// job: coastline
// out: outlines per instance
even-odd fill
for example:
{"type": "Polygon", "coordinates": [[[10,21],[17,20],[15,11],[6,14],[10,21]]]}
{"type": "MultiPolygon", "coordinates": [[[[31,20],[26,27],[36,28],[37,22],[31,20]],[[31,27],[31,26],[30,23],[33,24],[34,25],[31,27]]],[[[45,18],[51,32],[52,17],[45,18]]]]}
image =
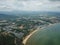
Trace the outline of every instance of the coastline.
{"type": "MultiPolygon", "coordinates": [[[[28,39],[36,32],[40,29],[40,25],[36,30],[33,31],[28,35],[26,37],[23,41],[22,43],[25,45],[28,39]]],[[[41,30],[43,28],[42,26],[41,30]]]]}
{"type": "MultiPolygon", "coordinates": [[[[44,27],[39,28],[41,27],[40,26],[35,30],[33,31],[28,35],[26,37],[23,41],[22,43],[25,45],[28,39],[36,32],[40,29],[41,29],[46,28],[44,27]]],[[[46,25],[49,26],[54,25],[52,24],[48,24],[50,25],[46,25]]]]}

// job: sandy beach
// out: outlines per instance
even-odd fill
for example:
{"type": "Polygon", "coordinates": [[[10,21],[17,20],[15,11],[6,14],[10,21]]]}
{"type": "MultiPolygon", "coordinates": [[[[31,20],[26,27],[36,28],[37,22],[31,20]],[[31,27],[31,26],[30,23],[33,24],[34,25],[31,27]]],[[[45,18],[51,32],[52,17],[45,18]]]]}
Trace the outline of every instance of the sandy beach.
{"type": "Polygon", "coordinates": [[[30,37],[31,36],[41,28],[39,27],[34,31],[32,32],[27,36],[26,37],[23,41],[23,44],[25,45],[27,41],[30,37]]]}
{"type": "MultiPolygon", "coordinates": [[[[41,27],[39,25],[39,27],[28,35],[26,37],[23,41],[22,43],[25,45],[28,39],[36,32],[40,29],[41,29],[46,28],[44,27],[39,28],[41,27]]],[[[51,24],[47,25],[49,26],[53,25],[51,24]]]]}

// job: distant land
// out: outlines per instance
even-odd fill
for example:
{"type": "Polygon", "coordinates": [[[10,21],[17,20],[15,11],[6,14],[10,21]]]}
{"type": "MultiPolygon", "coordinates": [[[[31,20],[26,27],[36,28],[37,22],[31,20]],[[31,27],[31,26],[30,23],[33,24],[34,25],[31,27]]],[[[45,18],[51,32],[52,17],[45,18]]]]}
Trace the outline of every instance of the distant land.
{"type": "Polygon", "coordinates": [[[6,11],[0,11],[0,16],[2,13],[2,15],[6,14],[4,15],[14,15],[18,16],[25,15],[41,15],[46,16],[44,15],[53,16],[60,16],[60,12],[56,12],[48,11],[10,11],[12,12],[6,11]]]}
{"type": "Polygon", "coordinates": [[[2,14],[0,14],[0,19],[13,19],[19,17],[15,15],[14,15],[2,14]]]}

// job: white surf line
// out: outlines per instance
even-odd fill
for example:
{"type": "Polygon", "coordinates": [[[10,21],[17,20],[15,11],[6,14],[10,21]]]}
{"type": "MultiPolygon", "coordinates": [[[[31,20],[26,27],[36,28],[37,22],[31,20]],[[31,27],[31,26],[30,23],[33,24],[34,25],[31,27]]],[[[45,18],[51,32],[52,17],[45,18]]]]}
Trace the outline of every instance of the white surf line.
{"type": "Polygon", "coordinates": [[[32,32],[27,36],[26,37],[23,41],[23,44],[25,45],[28,39],[36,32],[41,28],[39,27],[34,31],[32,32]]]}
{"type": "MultiPolygon", "coordinates": [[[[36,32],[40,29],[41,29],[46,28],[44,27],[39,28],[41,27],[39,25],[39,27],[28,35],[26,37],[23,41],[22,43],[25,45],[28,39],[36,32]]],[[[49,26],[54,25],[52,24],[48,24],[50,25],[46,25],[49,26]]]]}

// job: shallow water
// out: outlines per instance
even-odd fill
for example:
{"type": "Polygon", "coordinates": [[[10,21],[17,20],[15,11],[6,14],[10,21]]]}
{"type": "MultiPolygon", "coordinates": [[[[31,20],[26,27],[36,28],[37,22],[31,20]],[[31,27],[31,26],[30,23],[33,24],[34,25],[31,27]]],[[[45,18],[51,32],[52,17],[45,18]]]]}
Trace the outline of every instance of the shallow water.
{"type": "Polygon", "coordinates": [[[41,29],[39,30],[30,37],[27,42],[26,45],[60,45],[60,23],[56,24],[55,24],[47,27],[43,29],[41,29]]]}

